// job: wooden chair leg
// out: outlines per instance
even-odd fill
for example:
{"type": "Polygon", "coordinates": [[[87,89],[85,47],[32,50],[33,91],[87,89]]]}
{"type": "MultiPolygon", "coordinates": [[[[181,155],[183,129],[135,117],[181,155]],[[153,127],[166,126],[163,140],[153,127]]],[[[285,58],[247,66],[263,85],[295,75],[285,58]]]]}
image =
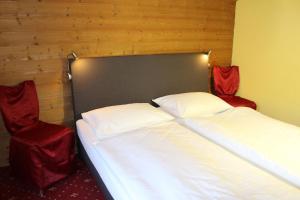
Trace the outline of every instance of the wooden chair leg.
{"type": "Polygon", "coordinates": [[[42,197],[44,197],[44,193],[43,189],[40,189],[39,192],[40,197],[44,198],[42,197]]]}

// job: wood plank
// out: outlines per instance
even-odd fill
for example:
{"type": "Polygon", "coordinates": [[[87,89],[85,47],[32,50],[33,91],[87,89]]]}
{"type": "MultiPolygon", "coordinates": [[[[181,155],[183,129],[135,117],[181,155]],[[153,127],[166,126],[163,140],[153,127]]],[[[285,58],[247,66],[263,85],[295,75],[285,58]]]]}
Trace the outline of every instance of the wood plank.
{"type": "MultiPolygon", "coordinates": [[[[184,14],[192,12],[195,10],[202,10],[223,11],[229,9],[235,6],[229,1],[212,0],[194,1],[180,1],[182,0],[175,1],[171,0],[167,1],[131,1],[133,0],[125,1],[125,0],[101,2],[77,2],[73,1],[69,2],[46,1],[34,2],[24,0],[17,3],[20,9],[19,12],[22,12],[27,15],[27,14],[34,15],[32,14],[47,15],[57,15],[61,14],[64,15],[68,14],[72,17],[73,12],[86,14],[87,9],[91,15],[96,14],[104,12],[112,12],[116,16],[123,11],[129,12],[144,13],[166,14],[175,13],[179,11],[185,11],[184,14]]],[[[181,14],[182,12],[177,14],[181,14]]]]}
{"type": "MultiPolygon", "coordinates": [[[[197,29],[169,30],[160,29],[154,30],[141,29],[139,30],[106,30],[101,32],[102,34],[99,33],[99,30],[82,32],[76,31],[52,31],[40,33],[38,32],[4,32],[0,33],[0,46],[4,46],[18,45],[29,46],[50,45],[60,43],[67,44],[71,44],[79,42],[83,43],[92,43],[96,41],[101,43],[107,41],[114,41],[115,43],[125,41],[139,41],[143,40],[148,41],[152,41],[155,36],[156,40],[175,39],[188,39],[209,40],[213,40],[232,39],[232,35],[220,34],[216,34],[210,29],[214,30],[215,27],[206,26],[202,26],[197,29]]],[[[222,33],[222,31],[230,32],[230,28],[227,25],[219,24],[217,29],[222,33]]]]}
{"type": "MultiPolygon", "coordinates": [[[[145,51],[142,49],[135,49],[135,46],[141,43],[147,44],[152,42],[151,41],[139,42],[140,41],[132,42],[129,37],[127,41],[122,41],[114,42],[116,41],[105,40],[101,42],[96,41],[93,43],[82,43],[78,42],[70,45],[58,44],[42,46],[18,46],[0,47],[0,59],[7,61],[20,60],[27,61],[34,60],[57,59],[65,59],[68,54],[72,51],[79,53],[77,54],[84,57],[91,56],[97,56],[101,55],[105,56],[114,55],[130,55],[131,52],[136,52],[133,54],[143,54],[145,51]]],[[[163,41],[157,42],[154,37],[152,41],[154,45],[150,48],[155,50],[153,53],[159,52],[159,48],[166,45],[171,46],[167,48],[172,48],[173,42],[163,41]],[[158,44],[160,46],[154,46],[158,44]]],[[[230,42],[230,40],[215,40],[215,46],[202,47],[198,45],[199,52],[202,49],[213,49],[224,48],[224,44],[230,42]]],[[[203,44],[208,42],[196,40],[195,38],[194,43],[197,44],[203,44]]],[[[167,51],[162,49],[160,53],[172,53],[172,50],[167,51]]],[[[193,46],[195,45],[190,41],[194,39],[190,39],[188,42],[193,46]]],[[[174,50],[173,52],[178,52],[178,50],[174,50]]],[[[145,50],[150,53],[150,51],[146,49],[145,50]]],[[[177,42],[175,40],[174,44],[177,42]]],[[[184,41],[181,42],[184,43],[184,41]]]]}
{"type": "Polygon", "coordinates": [[[230,25],[233,19],[231,18],[221,18],[221,16],[209,15],[204,15],[200,18],[192,17],[181,17],[183,18],[175,17],[171,18],[151,17],[143,17],[137,18],[136,16],[126,17],[111,18],[91,17],[85,17],[75,18],[65,17],[63,18],[55,16],[56,17],[26,17],[17,19],[12,17],[8,18],[0,18],[0,26],[4,28],[3,30],[9,32],[36,31],[40,31],[44,32],[49,31],[58,31],[62,30],[77,31],[87,30],[108,29],[164,29],[168,30],[181,29],[183,23],[185,24],[184,29],[192,29],[196,27],[207,26],[208,22],[210,26],[214,26],[215,27],[219,24],[230,25]],[[135,25],[139,25],[138,27],[135,25]]]}

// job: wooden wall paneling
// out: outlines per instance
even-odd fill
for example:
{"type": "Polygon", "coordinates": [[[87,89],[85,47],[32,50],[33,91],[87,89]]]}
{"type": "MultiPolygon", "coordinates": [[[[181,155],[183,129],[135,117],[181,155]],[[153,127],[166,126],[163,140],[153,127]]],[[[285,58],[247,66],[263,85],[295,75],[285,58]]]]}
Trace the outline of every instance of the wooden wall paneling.
{"type": "MultiPolygon", "coordinates": [[[[0,85],[13,85],[27,79],[32,79],[36,82],[40,104],[40,113],[41,119],[50,122],[71,124],[72,120],[72,110],[70,84],[65,78],[66,64],[66,57],[72,50],[81,56],[102,56],[142,54],[188,52],[198,52],[203,50],[212,49],[211,64],[231,65],[232,41],[234,20],[235,0],[147,0],[136,1],[132,0],[41,0],[0,0],[0,85]]],[[[0,133],[4,129],[0,122],[0,133]]]]}

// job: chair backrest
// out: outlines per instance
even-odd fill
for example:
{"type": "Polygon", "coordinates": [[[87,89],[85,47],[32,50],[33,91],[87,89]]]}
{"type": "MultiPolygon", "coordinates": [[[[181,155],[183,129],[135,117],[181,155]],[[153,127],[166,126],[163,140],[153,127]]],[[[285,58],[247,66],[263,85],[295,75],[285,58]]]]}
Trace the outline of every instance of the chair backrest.
{"type": "Polygon", "coordinates": [[[39,121],[39,106],[37,94],[34,82],[32,81],[25,81],[16,86],[0,86],[0,110],[2,114],[5,125],[7,129],[12,135],[17,132],[25,129],[32,126],[39,121]]]}
{"type": "Polygon", "coordinates": [[[235,95],[239,87],[240,78],[239,77],[239,70],[238,66],[232,66],[226,67],[214,66],[213,69],[213,89],[215,94],[219,96],[226,95],[231,95],[229,96],[235,95]]]}

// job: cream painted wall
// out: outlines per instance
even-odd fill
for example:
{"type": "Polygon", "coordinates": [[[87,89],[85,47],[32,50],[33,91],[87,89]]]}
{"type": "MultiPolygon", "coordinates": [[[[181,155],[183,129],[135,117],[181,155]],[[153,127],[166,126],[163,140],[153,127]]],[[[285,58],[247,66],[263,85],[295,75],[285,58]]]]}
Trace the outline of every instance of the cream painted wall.
{"type": "Polygon", "coordinates": [[[233,51],[232,64],[239,65],[240,69],[241,82],[240,84],[239,95],[245,97],[255,100],[257,102],[259,111],[275,118],[300,126],[300,0],[238,0],[236,7],[235,25],[233,51]]]}

